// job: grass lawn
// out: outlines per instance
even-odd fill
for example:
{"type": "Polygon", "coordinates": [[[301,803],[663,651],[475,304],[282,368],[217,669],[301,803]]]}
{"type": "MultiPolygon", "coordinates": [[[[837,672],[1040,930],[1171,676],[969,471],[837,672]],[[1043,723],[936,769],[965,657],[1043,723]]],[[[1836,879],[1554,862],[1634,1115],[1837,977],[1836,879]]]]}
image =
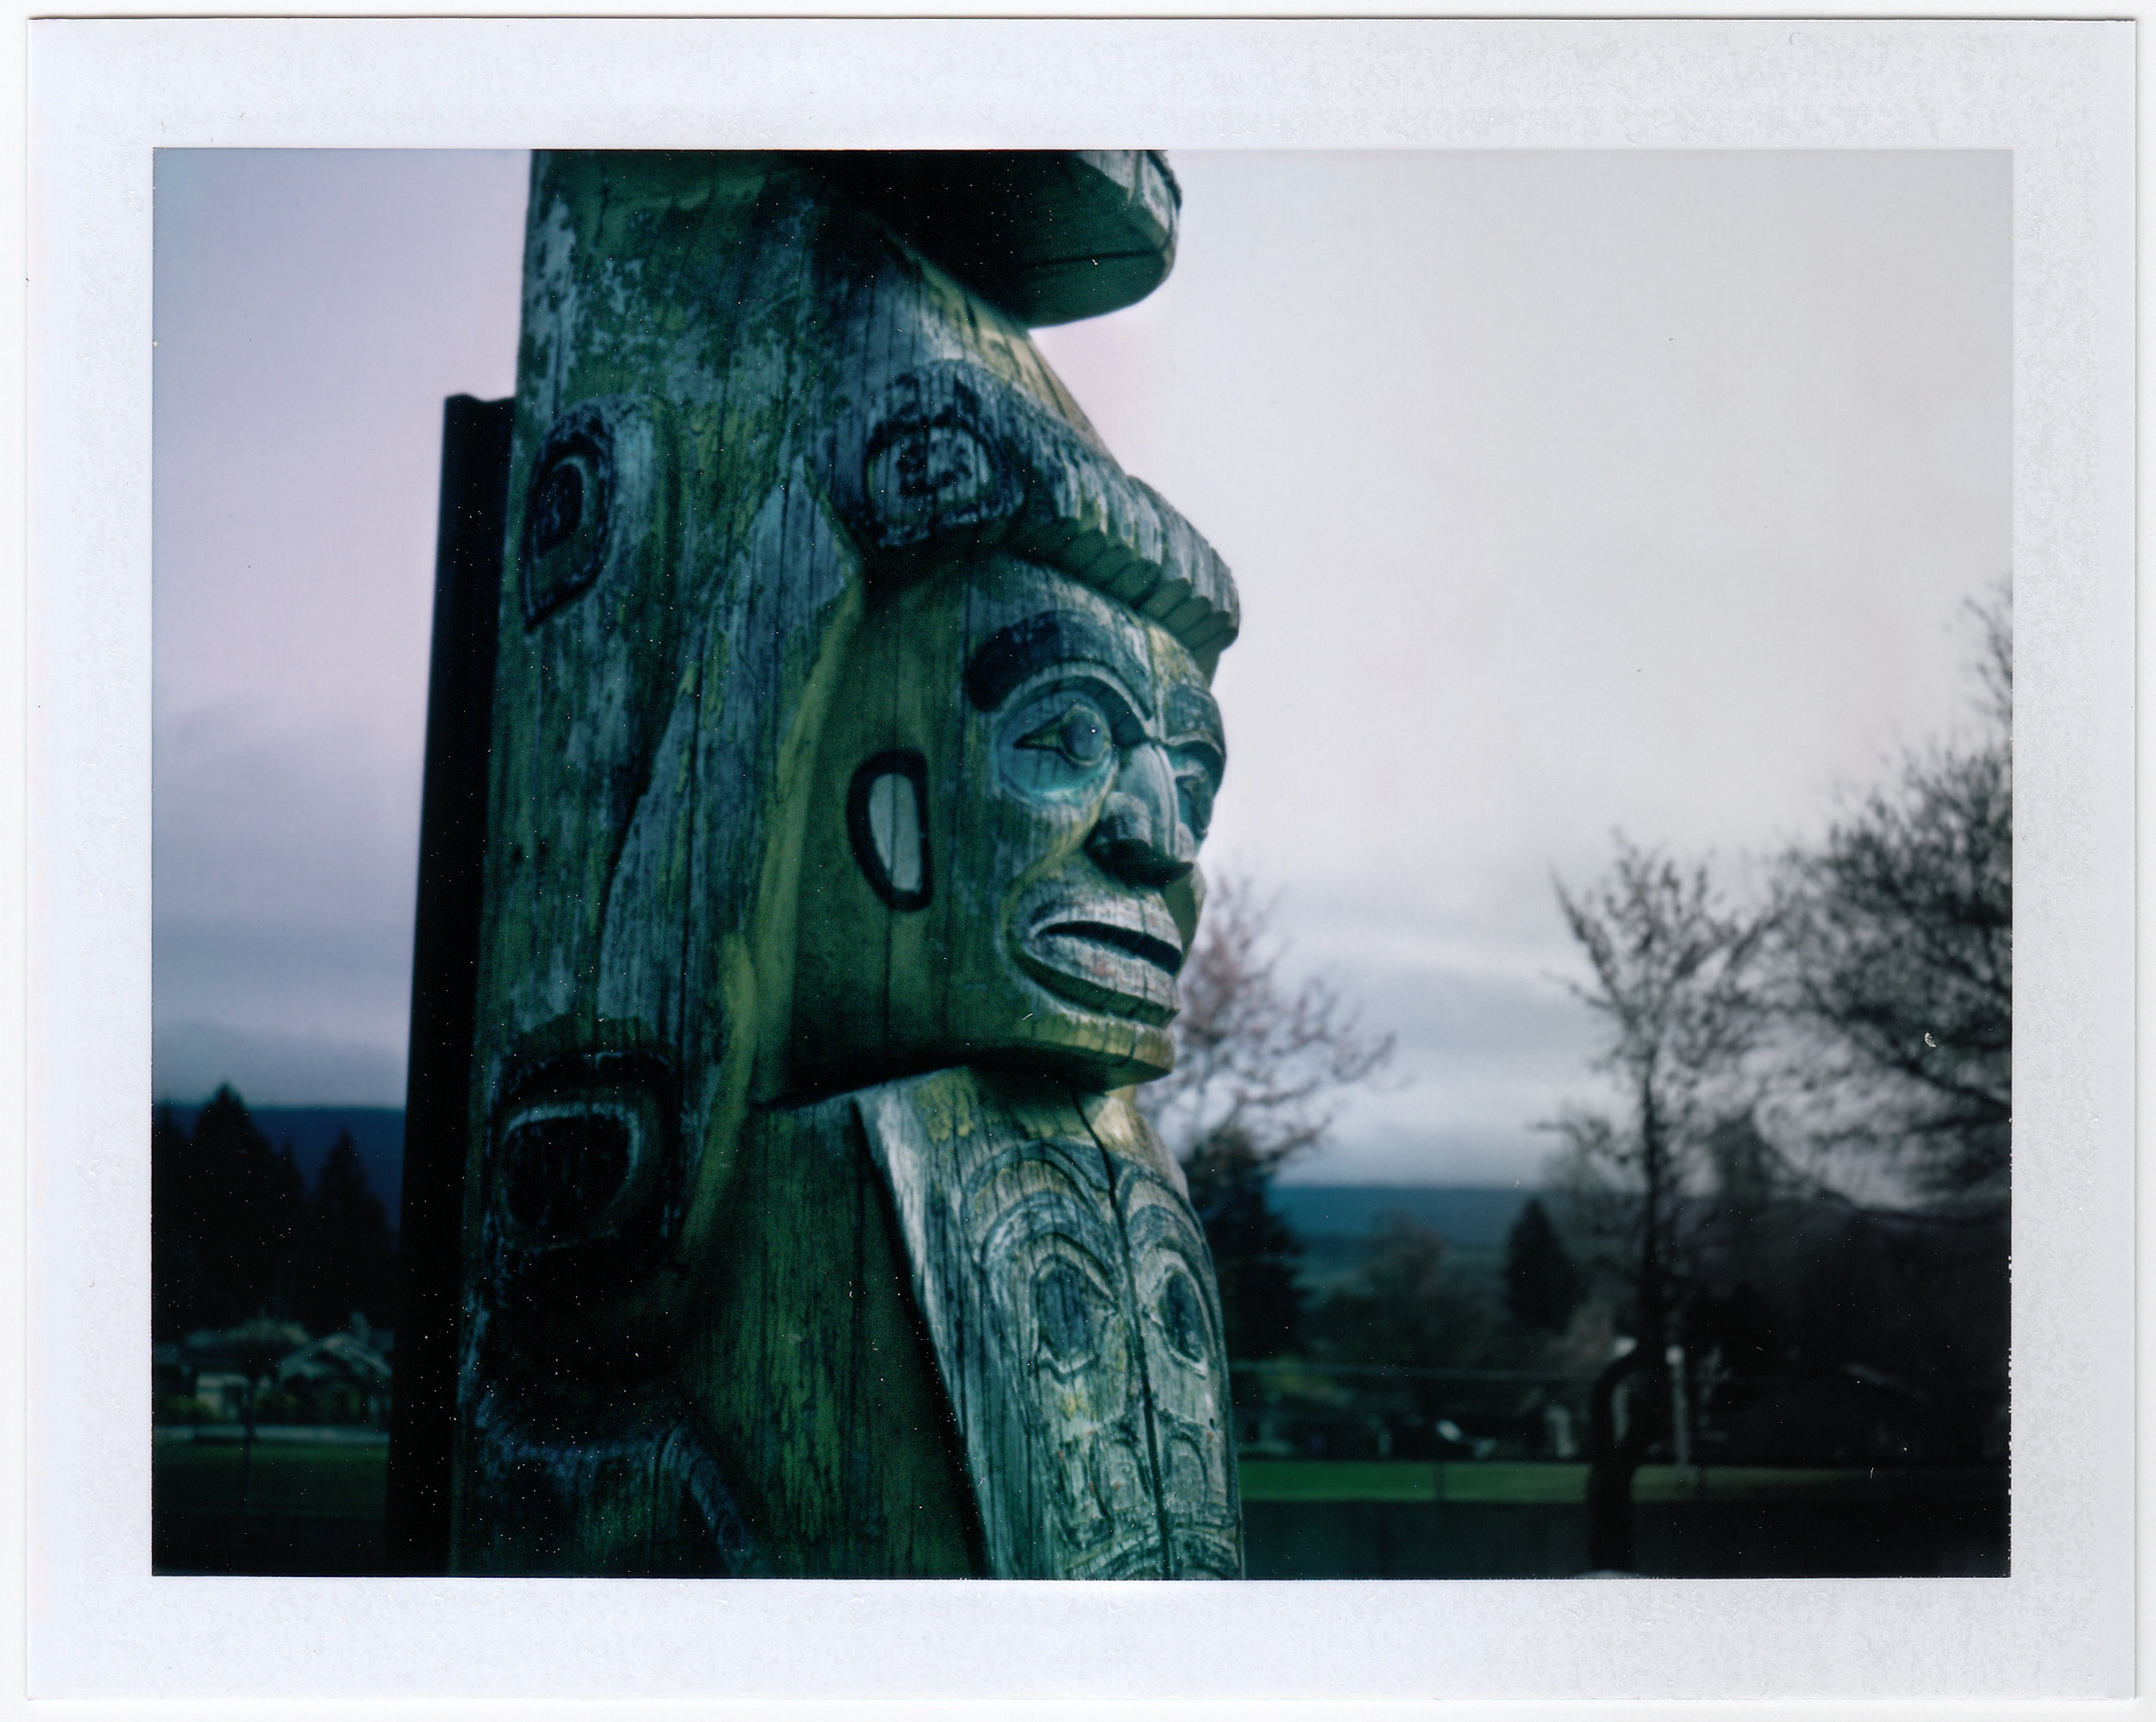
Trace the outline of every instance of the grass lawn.
{"type": "Polygon", "coordinates": [[[1307,1461],[1250,1458],[1240,1462],[1241,1489],[1245,1500],[1364,1500],[1407,1503],[1446,1500],[1486,1500],[1551,1503],[1584,1501],[1585,1465],[1489,1462],[1448,1464],[1403,1462],[1307,1461]]]}
{"type": "MultiPolygon", "coordinates": [[[[1249,1457],[1239,1465],[1243,1497],[1250,1501],[1480,1502],[1555,1505],[1584,1503],[1587,1469],[1583,1463],[1355,1462],[1249,1457]]],[[[1633,1499],[1643,1503],[1683,1500],[1884,1499],[1910,1493],[1985,1492],[1989,1473],[1941,1471],[1918,1473],[1843,1468],[1706,1468],[1702,1480],[1666,1466],[1649,1466],[1635,1474],[1633,1499]]],[[[253,1512],[375,1518],[384,1512],[387,1447],[267,1442],[256,1443],[248,1485],[248,1503],[253,1512]]],[[[166,1511],[234,1512],[240,1507],[241,1446],[237,1443],[160,1443],[154,1447],[154,1506],[166,1511]]]]}
{"type": "MultiPolygon", "coordinates": [[[[1588,1467],[1584,1463],[1490,1462],[1448,1463],[1268,1459],[1244,1458],[1239,1465],[1243,1498],[1251,1501],[1358,1500],[1398,1502],[1462,1501],[1526,1504],[1584,1504],[1588,1467]]],[[[1633,1500],[1644,1503],[1681,1500],[1844,1499],[1882,1498],[1981,1485],[1990,1474],[1939,1471],[1927,1474],[1857,1468],[1709,1467],[1694,1474],[1667,1466],[1647,1466],[1634,1475],[1633,1500]]]]}
{"type": "MultiPolygon", "coordinates": [[[[385,1510],[386,1445],[338,1445],[260,1441],[254,1447],[248,1481],[247,1504],[253,1512],[379,1518],[385,1510]]],[[[153,1447],[154,1508],[169,1511],[231,1512],[239,1510],[241,1447],[238,1443],[181,1443],[159,1442],[153,1447]]]]}

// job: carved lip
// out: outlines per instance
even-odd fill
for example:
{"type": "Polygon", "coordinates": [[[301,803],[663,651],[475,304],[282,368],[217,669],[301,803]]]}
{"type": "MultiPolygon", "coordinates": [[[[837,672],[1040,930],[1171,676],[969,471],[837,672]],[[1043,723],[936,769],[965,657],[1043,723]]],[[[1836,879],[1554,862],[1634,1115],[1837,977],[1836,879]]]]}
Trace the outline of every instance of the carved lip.
{"type": "Polygon", "coordinates": [[[1039,983],[1079,1004],[1162,1025],[1173,1018],[1178,1006],[1175,979],[1186,955],[1176,924],[1161,903],[1144,897],[1095,892],[1056,895],[1029,907],[1016,951],[1022,967],[1039,983]]]}

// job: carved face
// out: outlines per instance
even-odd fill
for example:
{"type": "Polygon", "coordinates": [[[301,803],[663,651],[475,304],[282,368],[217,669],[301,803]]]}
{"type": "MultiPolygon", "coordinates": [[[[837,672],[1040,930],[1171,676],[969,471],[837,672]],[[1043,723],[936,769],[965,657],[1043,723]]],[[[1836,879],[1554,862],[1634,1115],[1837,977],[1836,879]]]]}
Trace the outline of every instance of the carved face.
{"type": "Polygon", "coordinates": [[[1169,634],[1083,585],[1036,565],[997,555],[962,574],[942,572],[878,601],[861,624],[824,738],[805,854],[793,1050],[796,1086],[856,1085],[868,1075],[982,1060],[1062,1069],[1104,1084],[1147,1079],[1173,1066],[1166,1026],[1177,1011],[1176,977],[1194,930],[1203,886],[1194,867],[1225,762],[1219,715],[1195,661],[1169,634]]]}

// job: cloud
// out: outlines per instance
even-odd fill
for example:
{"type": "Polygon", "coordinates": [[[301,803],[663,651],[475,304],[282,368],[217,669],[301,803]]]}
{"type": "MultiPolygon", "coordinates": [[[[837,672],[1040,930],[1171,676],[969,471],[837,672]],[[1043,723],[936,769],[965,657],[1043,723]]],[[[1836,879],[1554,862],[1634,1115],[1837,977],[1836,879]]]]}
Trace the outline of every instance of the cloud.
{"type": "MultiPolygon", "coordinates": [[[[1955,722],[1964,700],[1958,605],[2001,578],[2010,550],[2010,163],[2002,153],[1917,152],[1215,153],[1177,158],[1187,200],[1179,266],[1156,295],[1116,316],[1042,332],[1041,343],[1114,448],[1215,541],[1242,580],[1248,626],[1219,674],[1233,759],[1206,864],[1278,889],[1293,970],[1324,969],[1400,1047],[1395,1086],[1357,1094],[1312,1175],[1457,1179],[1538,1166],[1548,1146],[1531,1125],[1592,1087],[1592,1020],[1560,984],[1578,965],[1551,897],[1551,872],[1583,885],[1608,864],[1610,828],[1736,865],[1815,827],[1894,748],[1955,722]]],[[[442,398],[512,386],[525,161],[518,155],[172,151],[160,155],[157,205],[155,973],[160,1080],[200,1085],[245,1067],[294,1101],[401,1096],[442,398]]]]}
{"type": "Polygon", "coordinates": [[[229,1083],[253,1105],[403,1105],[404,1099],[404,1049],[401,1037],[393,1044],[371,1043],[324,1036],[287,1034],[197,1018],[157,1023],[153,1036],[153,1085],[157,1099],[191,1103],[206,1099],[220,1084],[229,1083]]]}
{"type": "MultiPolygon", "coordinates": [[[[417,828],[416,774],[369,725],[352,720],[265,724],[261,713],[231,706],[161,725],[154,762],[153,1011],[158,1034],[210,1022],[255,1045],[359,1045],[371,1048],[367,1098],[379,1105],[400,1101],[410,990],[417,828]]],[[[307,1055],[309,1070],[352,1072],[360,1068],[307,1055]]],[[[185,1029],[177,1046],[200,1045],[197,1030],[185,1029]]],[[[350,1098],[301,1093],[300,1102],[350,1098]]]]}

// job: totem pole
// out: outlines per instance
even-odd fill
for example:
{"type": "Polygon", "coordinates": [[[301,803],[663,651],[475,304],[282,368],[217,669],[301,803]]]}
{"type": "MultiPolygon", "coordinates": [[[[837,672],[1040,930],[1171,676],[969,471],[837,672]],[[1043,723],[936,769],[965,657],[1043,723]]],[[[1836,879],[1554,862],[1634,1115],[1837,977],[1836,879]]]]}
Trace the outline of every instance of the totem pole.
{"type": "Polygon", "coordinates": [[[1238,1575],[1242,1550],[1226,1361],[1211,1262],[1177,1167],[1131,1103],[1131,1087],[1170,1068],[1176,980],[1203,899],[1195,861],[1226,757],[1210,674],[1238,623],[1228,570],[1168,504],[1119,468],[1026,332],[1140,297],[1172,261],[1178,192],[1157,155],[1133,153],[827,156],[541,153],[532,167],[517,389],[507,445],[483,854],[466,1070],[447,1563],[461,1573],[1080,1577],[1238,1575]]]}

